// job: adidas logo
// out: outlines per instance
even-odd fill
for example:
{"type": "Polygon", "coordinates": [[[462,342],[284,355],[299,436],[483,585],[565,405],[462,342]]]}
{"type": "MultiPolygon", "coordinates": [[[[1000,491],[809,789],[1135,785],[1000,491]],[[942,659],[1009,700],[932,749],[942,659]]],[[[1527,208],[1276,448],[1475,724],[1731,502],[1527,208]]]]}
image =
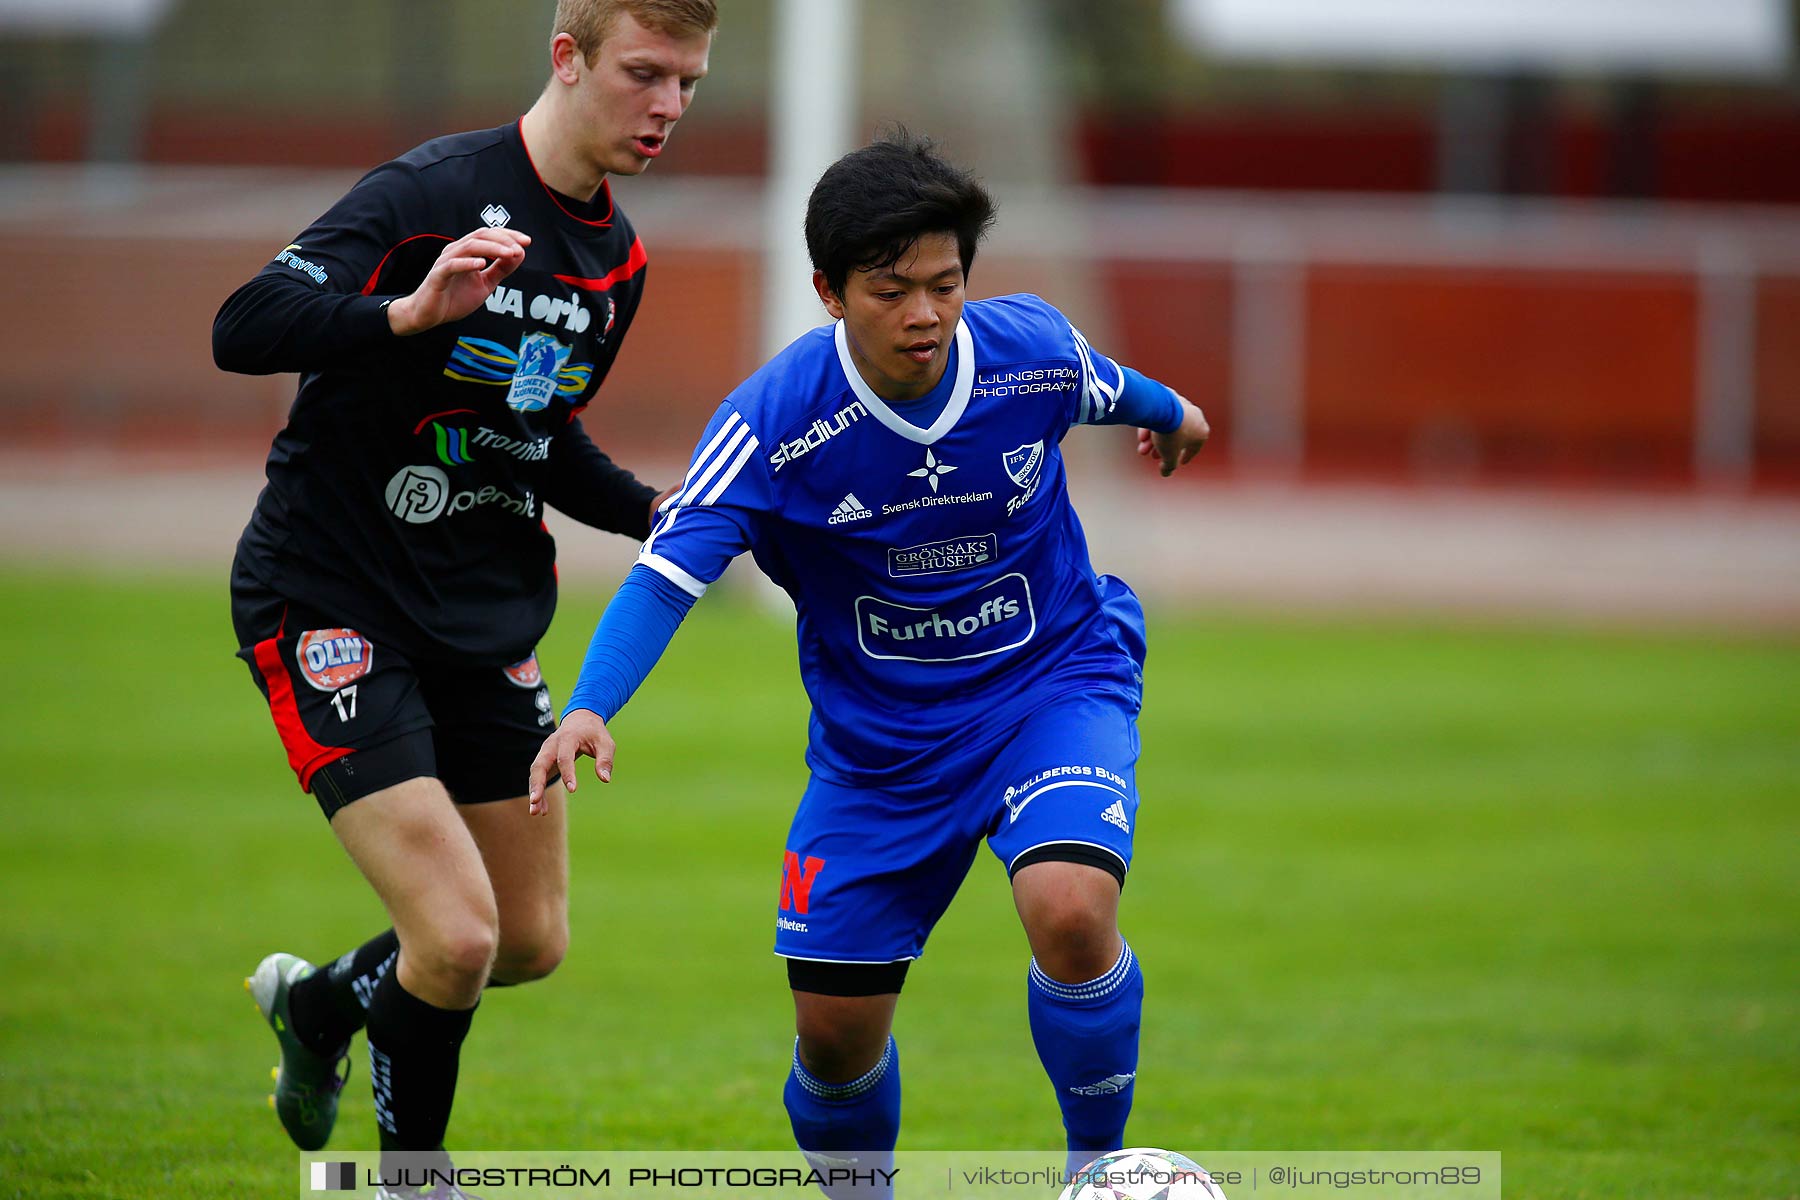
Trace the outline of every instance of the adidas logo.
{"type": "Polygon", "coordinates": [[[871,517],[875,515],[852,493],[848,493],[828,518],[827,525],[837,525],[871,517]]]}
{"type": "Polygon", "coordinates": [[[1089,1096],[1112,1095],[1123,1092],[1135,1080],[1135,1072],[1113,1075],[1092,1084],[1068,1087],[1070,1092],[1077,1095],[1089,1096]]]}
{"type": "Polygon", "coordinates": [[[1102,819],[1114,825],[1127,834],[1131,832],[1127,817],[1121,800],[1115,802],[1100,814],[1102,819]]]}

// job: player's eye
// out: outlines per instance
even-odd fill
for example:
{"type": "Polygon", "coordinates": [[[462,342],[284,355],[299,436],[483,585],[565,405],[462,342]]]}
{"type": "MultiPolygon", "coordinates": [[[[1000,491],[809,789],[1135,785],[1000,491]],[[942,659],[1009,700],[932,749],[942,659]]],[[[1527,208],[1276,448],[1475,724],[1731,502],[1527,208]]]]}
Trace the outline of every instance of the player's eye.
{"type": "Polygon", "coordinates": [[[632,77],[640,82],[652,82],[656,77],[654,72],[643,69],[632,69],[630,73],[632,77]]]}
{"type": "Polygon", "coordinates": [[[900,299],[902,295],[901,292],[889,290],[874,293],[875,298],[884,301],[891,301],[900,299]]]}

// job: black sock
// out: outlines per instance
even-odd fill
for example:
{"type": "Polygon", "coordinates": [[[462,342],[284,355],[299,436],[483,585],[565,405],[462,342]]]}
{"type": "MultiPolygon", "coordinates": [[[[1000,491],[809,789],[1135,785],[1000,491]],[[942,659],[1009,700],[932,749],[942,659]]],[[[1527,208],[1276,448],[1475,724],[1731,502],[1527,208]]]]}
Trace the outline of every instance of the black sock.
{"type": "Polygon", "coordinates": [[[316,1053],[330,1057],[340,1052],[356,1031],[364,1026],[377,983],[394,963],[400,944],[391,928],[294,985],[289,991],[289,1014],[296,1037],[316,1053]]]}
{"type": "Polygon", "coordinates": [[[368,1014],[367,1029],[372,1085],[382,1151],[432,1151],[442,1147],[454,1097],[460,1049],[475,1010],[442,1010],[410,994],[400,984],[397,971],[390,970],[379,980],[368,1014]]]}

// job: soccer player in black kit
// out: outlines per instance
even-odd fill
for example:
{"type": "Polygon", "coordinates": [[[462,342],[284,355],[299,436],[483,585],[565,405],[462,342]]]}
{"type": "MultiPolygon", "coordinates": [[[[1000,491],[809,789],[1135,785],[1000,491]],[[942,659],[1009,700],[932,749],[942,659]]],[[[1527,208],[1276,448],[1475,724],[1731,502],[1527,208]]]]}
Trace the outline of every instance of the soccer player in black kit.
{"type": "Polygon", "coordinates": [[[713,0],[559,0],[546,90],[516,124],[437,138],[374,170],[224,303],[214,325],[214,356],[222,369],[247,373],[300,372],[298,397],[268,456],[266,486],[238,546],[230,587],[239,651],[268,702],[290,764],[385,907],[393,927],[320,970],[292,954],[270,954],[246,983],[281,1044],[274,1107],[297,1146],[317,1150],[331,1135],[352,1034],[365,1025],[382,1150],[441,1151],[454,1094],[459,1050],[484,987],[538,980],[558,966],[567,945],[567,832],[560,794],[550,821],[529,818],[522,783],[554,715],[534,652],[555,608],[554,544],[542,521],[545,505],[604,530],[644,539],[657,495],[595,447],[579,419],[616,356],[643,293],[646,252],[606,186],[607,174],[639,175],[660,152],[706,70],[717,10],[713,0]]]}

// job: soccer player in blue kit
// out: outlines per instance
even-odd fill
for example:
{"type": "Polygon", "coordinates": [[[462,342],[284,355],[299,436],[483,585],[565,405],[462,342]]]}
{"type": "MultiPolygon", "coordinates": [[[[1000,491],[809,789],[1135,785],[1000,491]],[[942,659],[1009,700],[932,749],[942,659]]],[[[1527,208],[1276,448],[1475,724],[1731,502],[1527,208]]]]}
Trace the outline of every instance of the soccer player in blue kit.
{"type": "Polygon", "coordinates": [[[825,172],[810,196],[805,226],[817,293],[836,324],[804,334],[728,396],[701,437],[681,490],[665,503],[638,560],[601,619],[561,725],[536,756],[527,786],[534,803],[557,778],[573,792],[579,754],[609,781],[616,748],[605,726],[644,679],[688,609],[745,549],[796,604],[800,671],[811,702],[807,785],[787,841],[774,949],[786,959],[798,1034],[784,1097],[798,1146],[817,1162],[864,1154],[891,1159],[900,1123],[900,1062],[891,1027],[902,982],[985,841],[1006,869],[1031,951],[1026,1000],[1034,1042],[1062,1109],[1071,1171],[1122,1143],[1136,1075],[1143,974],[1116,921],[1139,802],[1135,782],[1145,641],[1142,607],[1125,583],[1094,572],[1068,492],[1059,442],[1074,424],[1132,424],[1166,476],[1200,450],[1210,432],[1201,411],[1169,388],[1099,354],[1055,307],[1030,294],[966,301],[966,278],[994,206],[980,184],[903,132],[848,154],[825,172]]]}

